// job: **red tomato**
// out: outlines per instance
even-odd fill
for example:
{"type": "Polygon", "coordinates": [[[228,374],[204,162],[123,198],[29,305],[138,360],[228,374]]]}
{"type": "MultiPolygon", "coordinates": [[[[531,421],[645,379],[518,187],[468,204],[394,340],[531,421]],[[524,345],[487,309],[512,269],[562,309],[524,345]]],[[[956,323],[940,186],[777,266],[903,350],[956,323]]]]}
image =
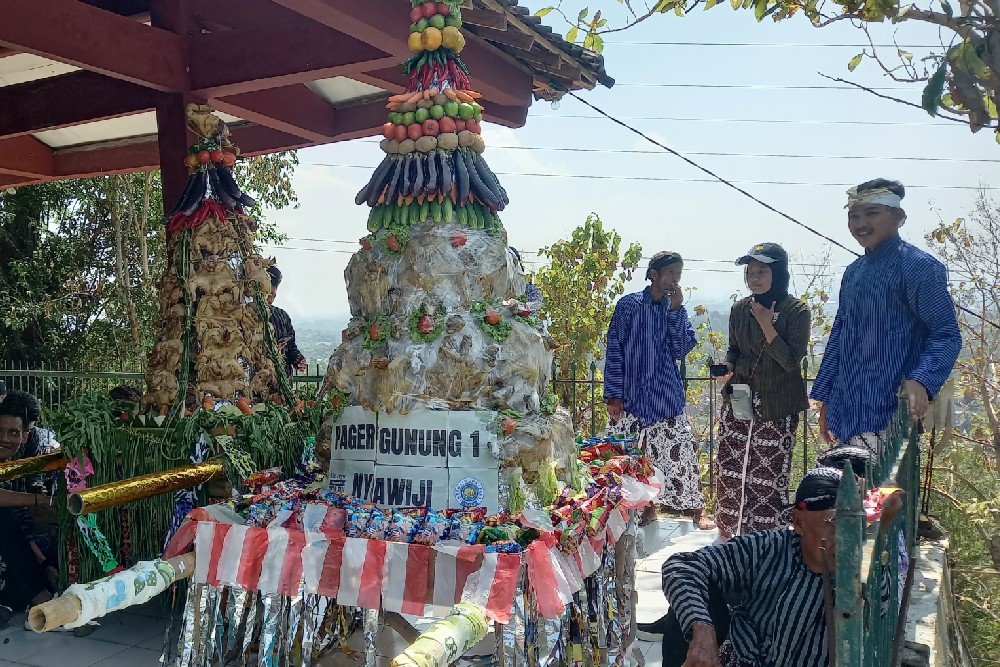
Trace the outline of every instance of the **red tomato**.
{"type": "Polygon", "coordinates": [[[212,151],[211,150],[210,155],[211,161],[216,163],[224,161],[224,155],[223,151],[219,149],[216,149],[212,151]]]}
{"type": "Polygon", "coordinates": [[[237,160],[237,156],[233,153],[229,152],[225,152],[223,158],[223,162],[226,166],[231,167],[235,164],[237,160]]]}
{"type": "Polygon", "coordinates": [[[398,141],[404,141],[407,137],[407,126],[403,125],[395,125],[394,128],[394,139],[398,141]]]}
{"type": "Polygon", "coordinates": [[[197,158],[198,162],[203,164],[207,163],[211,160],[211,156],[208,151],[202,150],[197,153],[197,158]]]}
{"type": "Polygon", "coordinates": [[[466,128],[470,131],[476,134],[481,134],[481,127],[479,122],[474,119],[470,119],[466,121],[466,128]]]}
{"type": "Polygon", "coordinates": [[[439,134],[440,130],[439,124],[437,120],[433,119],[427,119],[422,125],[422,131],[424,135],[429,136],[436,136],[439,134]]]}
{"type": "Polygon", "coordinates": [[[438,13],[436,3],[432,2],[427,2],[420,6],[422,13],[423,17],[428,19],[438,13]]]}
{"type": "Polygon", "coordinates": [[[419,21],[423,16],[421,7],[417,6],[412,9],[409,15],[410,21],[411,23],[415,23],[419,21]]]}
{"type": "Polygon", "coordinates": [[[385,138],[391,140],[395,138],[395,125],[390,122],[386,122],[382,127],[382,133],[385,138]]]}
{"type": "Polygon", "coordinates": [[[449,16],[451,12],[451,7],[449,4],[442,2],[438,2],[436,5],[436,11],[437,13],[445,16],[449,16]]]}
{"type": "Polygon", "coordinates": [[[456,127],[456,132],[463,131],[467,129],[467,121],[460,119],[454,119],[456,127]]]}
{"type": "Polygon", "coordinates": [[[408,138],[413,139],[411,140],[415,141],[419,139],[423,136],[422,127],[420,124],[414,123],[406,128],[408,138]]]}
{"type": "Polygon", "coordinates": [[[456,125],[455,120],[448,116],[444,116],[438,120],[440,132],[447,133],[452,133],[456,132],[456,125]]]}

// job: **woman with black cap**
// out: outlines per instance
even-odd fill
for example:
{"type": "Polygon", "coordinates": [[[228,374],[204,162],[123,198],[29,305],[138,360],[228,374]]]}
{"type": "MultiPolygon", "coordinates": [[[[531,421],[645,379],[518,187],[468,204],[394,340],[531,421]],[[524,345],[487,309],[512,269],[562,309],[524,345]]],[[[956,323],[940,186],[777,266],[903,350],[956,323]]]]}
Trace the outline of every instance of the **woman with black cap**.
{"type": "Polygon", "coordinates": [[[767,529],[783,528],[787,525],[788,489],[792,450],[800,413],[809,406],[800,363],[806,354],[810,330],[810,313],[805,303],[789,294],[788,255],[779,244],[763,243],[755,246],[735,263],[745,266],[745,281],[752,294],[733,305],[730,317],[729,345],[726,362],[729,371],[723,397],[717,457],[716,518],[721,539],[767,529]]]}

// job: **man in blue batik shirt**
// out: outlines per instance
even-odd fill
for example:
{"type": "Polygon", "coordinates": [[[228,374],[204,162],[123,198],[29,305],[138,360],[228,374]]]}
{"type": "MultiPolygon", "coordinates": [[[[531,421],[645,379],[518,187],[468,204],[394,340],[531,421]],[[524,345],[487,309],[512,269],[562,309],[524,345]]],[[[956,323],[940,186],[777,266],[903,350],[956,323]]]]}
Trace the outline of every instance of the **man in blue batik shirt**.
{"type": "MultiPolygon", "coordinates": [[[[610,419],[609,430],[622,434],[638,430],[640,447],[663,473],[662,488],[657,502],[669,509],[694,512],[694,520],[698,527],[706,530],[716,527],[704,514],[704,499],[692,431],[686,415],[684,388],[678,364],[696,345],[695,333],[683,304],[683,294],[679,284],[683,267],[682,256],[672,252],[658,252],[650,261],[646,275],[651,284],[641,292],[624,295],[617,303],[609,326],[604,374],[604,396],[610,419]]],[[[641,526],[655,519],[655,508],[649,506],[642,517],[641,526]]]]}
{"type": "Polygon", "coordinates": [[[866,446],[876,452],[902,395],[907,400],[911,418],[920,419],[948,377],[960,352],[961,340],[954,304],[948,291],[946,267],[934,257],[899,238],[899,229],[907,219],[901,203],[906,191],[900,182],[877,179],[848,190],[848,229],[866,252],[847,268],[842,281],[837,314],[810,397],[822,403],[820,410],[820,434],[829,442],[866,446]]]}

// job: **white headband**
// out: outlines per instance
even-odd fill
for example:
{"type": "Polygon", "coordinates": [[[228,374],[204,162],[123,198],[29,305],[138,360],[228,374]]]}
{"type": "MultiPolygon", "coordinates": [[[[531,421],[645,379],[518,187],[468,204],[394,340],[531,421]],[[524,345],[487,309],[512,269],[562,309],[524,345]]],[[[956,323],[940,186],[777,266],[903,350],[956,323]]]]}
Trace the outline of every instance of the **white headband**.
{"type": "Polygon", "coordinates": [[[847,191],[848,197],[848,202],[845,208],[851,208],[857,205],[864,204],[878,204],[888,206],[892,208],[901,208],[902,197],[886,189],[876,189],[863,192],[858,192],[857,188],[853,187],[847,191]]]}

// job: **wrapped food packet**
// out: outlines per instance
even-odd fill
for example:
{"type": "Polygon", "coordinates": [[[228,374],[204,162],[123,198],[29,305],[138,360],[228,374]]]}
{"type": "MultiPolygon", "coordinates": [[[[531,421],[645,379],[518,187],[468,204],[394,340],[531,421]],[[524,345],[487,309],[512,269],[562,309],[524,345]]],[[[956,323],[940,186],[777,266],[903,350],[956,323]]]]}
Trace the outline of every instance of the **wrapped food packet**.
{"type": "Polygon", "coordinates": [[[422,511],[415,512],[398,509],[392,510],[388,528],[385,535],[386,541],[403,542],[411,542],[424,519],[422,511]]]}
{"type": "Polygon", "coordinates": [[[430,510],[418,528],[412,539],[412,543],[431,546],[442,540],[447,539],[450,527],[450,520],[441,512],[430,510]]]}

